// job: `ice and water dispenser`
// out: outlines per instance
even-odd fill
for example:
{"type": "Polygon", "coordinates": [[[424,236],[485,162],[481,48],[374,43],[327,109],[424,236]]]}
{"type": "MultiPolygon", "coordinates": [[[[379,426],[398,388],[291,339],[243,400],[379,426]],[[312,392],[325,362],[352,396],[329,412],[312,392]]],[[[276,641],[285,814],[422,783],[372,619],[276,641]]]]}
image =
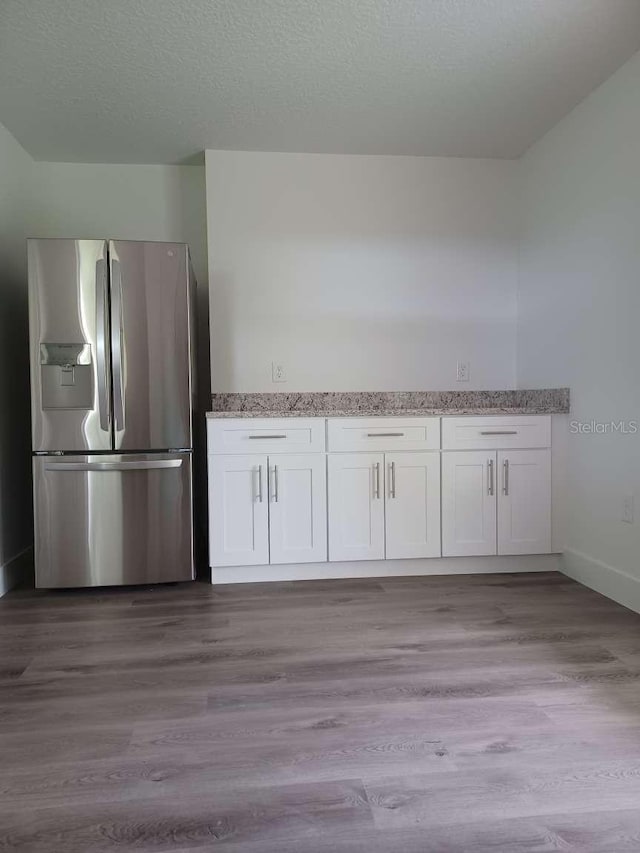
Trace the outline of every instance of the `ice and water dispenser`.
{"type": "Polygon", "coordinates": [[[93,376],[91,344],[60,343],[40,343],[40,361],[42,385],[42,409],[93,409],[93,376]]]}

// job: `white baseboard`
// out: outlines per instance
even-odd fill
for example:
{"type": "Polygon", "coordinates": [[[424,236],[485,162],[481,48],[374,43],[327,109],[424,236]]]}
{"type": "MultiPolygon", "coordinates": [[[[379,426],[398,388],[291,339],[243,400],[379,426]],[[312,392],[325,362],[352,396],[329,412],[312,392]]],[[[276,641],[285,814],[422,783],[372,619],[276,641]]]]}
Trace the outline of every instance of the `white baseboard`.
{"type": "Polygon", "coordinates": [[[28,574],[32,573],[32,556],[33,548],[30,546],[22,551],[0,567],[0,598],[14,587],[28,574]]]}
{"type": "Polygon", "coordinates": [[[474,557],[461,557],[368,561],[337,562],[212,568],[212,584],[247,583],[299,580],[407,576],[450,575],[496,573],[558,571],[560,567],[560,554],[555,554],[538,555],[474,557]]]}
{"type": "Polygon", "coordinates": [[[640,579],[632,576],[623,571],[580,552],[572,549],[566,549],[562,556],[560,571],[586,586],[636,612],[640,613],[640,579]]]}

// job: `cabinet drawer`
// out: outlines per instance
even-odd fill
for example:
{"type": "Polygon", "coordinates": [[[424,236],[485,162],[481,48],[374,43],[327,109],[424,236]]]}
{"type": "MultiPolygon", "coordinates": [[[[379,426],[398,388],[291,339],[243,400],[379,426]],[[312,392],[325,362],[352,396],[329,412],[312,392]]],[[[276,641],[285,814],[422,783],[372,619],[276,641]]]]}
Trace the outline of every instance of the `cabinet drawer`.
{"type": "Polygon", "coordinates": [[[352,452],[363,451],[378,452],[400,450],[438,450],[440,446],[440,419],[436,417],[374,417],[372,418],[337,418],[328,420],[328,450],[335,452],[352,452]]]}
{"type": "Polygon", "coordinates": [[[506,416],[443,417],[442,422],[442,450],[470,450],[524,448],[542,448],[549,447],[551,443],[551,419],[549,415],[537,415],[531,416],[516,415],[506,416]]]}
{"type": "Polygon", "coordinates": [[[325,421],[321,418],[290,418],[284,419],[264,418],[232,419],[209,419],[207,423],[208,453],[219,454],[275,453],[288,452],[323,452],[325,448],[325,421]]]}

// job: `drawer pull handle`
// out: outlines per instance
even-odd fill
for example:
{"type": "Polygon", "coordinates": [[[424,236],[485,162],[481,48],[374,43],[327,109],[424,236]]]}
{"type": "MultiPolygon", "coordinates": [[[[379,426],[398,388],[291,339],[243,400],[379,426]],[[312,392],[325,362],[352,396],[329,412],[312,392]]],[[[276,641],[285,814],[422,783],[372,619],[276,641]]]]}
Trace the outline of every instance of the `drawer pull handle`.
{"type": "Polygon", "coordinates": [[[406,434],[403,432],[387,432],[385,433],[367,433],[367,438],[382,437],[402,437],[406,434]]]}
{"type": "Polygon", "coordinates": [[[517,435],[519,430],[507,430],[497,431],[491,430],[493,431],[480,431],[480,435],[486,436],[490,436],[497,435],[495,436],[506,435],[517,435]]]}
{"type": "Polygon", "coordinates": [[[289,436],[285,435],[279,435],[275,434],[273,435],[250,435],[247,437],[251,440],[277,439],[285,439],[289,436]]]}

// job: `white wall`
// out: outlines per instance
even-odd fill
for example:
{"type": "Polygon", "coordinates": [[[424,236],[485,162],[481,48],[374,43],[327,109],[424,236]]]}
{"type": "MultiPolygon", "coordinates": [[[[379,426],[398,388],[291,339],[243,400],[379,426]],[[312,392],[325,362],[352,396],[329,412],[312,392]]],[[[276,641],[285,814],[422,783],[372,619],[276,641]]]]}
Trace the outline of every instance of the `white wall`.
{"type": "Polygon", "coordinates": [[[17,568],[15,559],[30,546],[32,539],[30,468],[29,372],[28,361],[28,322],[25,239],[30,195],[31,159],[6,129],[0,124],[0,596],[14,582],[17,568]]]}
{"type": "Polygon", "coordinates": [[[30,225],[32,235],[43,237],[107,237],[138,240],[163,240],[189,243],[198,284],[198,316],[200,336],[202,343],[199,365],[202,408],[209,408],[209,363],[207,347],[208,301],[204,167],[200,166],[125,165],[43,163],[34,163],[35,196],[30,225]]]}
{"type": "MultiPolygon", "coordinates": [[[[631,60],[534,146],[520,163],[522,183],[522,229],[518,302],[518,383],[520,387],[571,386],[573,420],[605,422],[640,418],[640,131],[640,53],[631,60]]],[[[568,570],[578,578],[640,609],[640,589],[627,581],[626,574],[640,581],[640,434],[568,436],[566,541],[568,570]],[[621,522],[623,495],[635,493],[637,522],[631,525],[621,522]],[[629,588],[637,589],[634,605],[629,594],[629,588]]]]}
{"type": "Polygon", "coordinates": [[[206,165],[213,389],[219,391],[408,390],[425,389],[510,388],[515,386],[516,196],[516,162],[504,161],[378,156],[356,156],[207,151],[206,165]],[[471,382],[456,386],[456,360],[471,361],[471,382]],[[288,383],[272,384],[271,361],[283,361],[288,374],[288,383]]]}

